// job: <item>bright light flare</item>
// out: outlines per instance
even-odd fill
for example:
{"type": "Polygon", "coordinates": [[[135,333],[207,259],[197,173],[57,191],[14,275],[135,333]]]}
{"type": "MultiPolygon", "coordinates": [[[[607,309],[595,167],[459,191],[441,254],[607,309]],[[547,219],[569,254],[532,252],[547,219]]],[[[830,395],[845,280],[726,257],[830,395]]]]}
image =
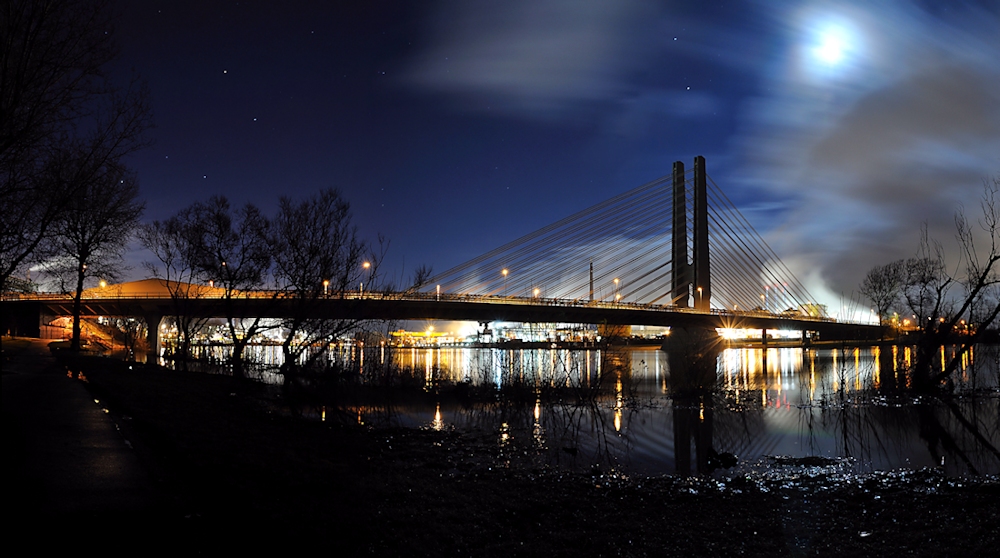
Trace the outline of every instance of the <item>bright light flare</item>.
{"type": "Polygon", "coordinates": [[[805,43],[803,47],[804,56],[802,61],[805,71],[815,77],[828,79],[840,76],[859,65],[864,54],[865,42],[858,26],[844,17],[827,15],[821,16],[814,15],[805,27],[805,43]]]}
{"type": "Polygon", "coordinates": [[[845,57],[845,52],[849,47],[849,36],[847,31],[842,27],[831,25],[821,31],[817,41],[812,50],[813,56],[820,61],[830,65],[834,65],[843,61],[845,57]]]}

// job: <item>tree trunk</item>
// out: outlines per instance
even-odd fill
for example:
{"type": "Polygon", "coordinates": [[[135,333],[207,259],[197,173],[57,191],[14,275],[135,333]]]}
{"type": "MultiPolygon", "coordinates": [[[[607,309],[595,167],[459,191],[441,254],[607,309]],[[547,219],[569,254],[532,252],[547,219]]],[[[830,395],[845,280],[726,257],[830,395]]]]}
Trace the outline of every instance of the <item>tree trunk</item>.
{"type": "Polygon", "coordinates": [[[81,347],[81,328],[82,294],[84,278],[84,272],[82,267],[78,270],[77,277],[77,283],[74,296],[73,309],[73,321],[71,347],[71,351],[79,351],[81,347]]]}

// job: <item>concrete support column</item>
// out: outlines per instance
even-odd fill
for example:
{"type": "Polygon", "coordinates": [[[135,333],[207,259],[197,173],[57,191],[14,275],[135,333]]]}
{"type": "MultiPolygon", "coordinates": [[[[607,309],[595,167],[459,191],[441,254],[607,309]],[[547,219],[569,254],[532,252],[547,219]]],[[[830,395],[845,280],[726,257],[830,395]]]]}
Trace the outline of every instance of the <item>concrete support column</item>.
{"type": "Polygon", "coordinates": [[[147,334],[146,338],[150,353],[146,357],[148,363],[150,354],[153,358],[152,362],[156,363],[159,357],[159,331],[162,320],[164,316],[161,314],[144,314],[143,318],[147,326],[147,334]]]}
{"type": "Polygon", "coordinates": [[[699,156],[694,159],[693,238],[693,291],[695,308],[701,311],[709,311],[711,307],[711,288],[709,254],[708,212],[707,197],[707,179],[705,157],[699,156]]]}
{"type": "Polygon", "coordinates": [[[673,164],[672,185],[673,190],[672,217],[672,250],[671,299],[676,306],[685,308],[689,306],[689,297],[691,281],[690,267],[688,254],[687,214],[685,172],[683,163],[679,161],[673,164]]]}

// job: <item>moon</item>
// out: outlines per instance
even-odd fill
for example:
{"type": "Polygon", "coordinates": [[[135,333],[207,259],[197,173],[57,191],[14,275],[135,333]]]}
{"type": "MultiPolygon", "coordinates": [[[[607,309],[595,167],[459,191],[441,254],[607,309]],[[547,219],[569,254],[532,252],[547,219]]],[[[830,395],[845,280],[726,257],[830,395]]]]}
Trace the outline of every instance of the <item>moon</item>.
{"type": "Polygon", "coordinates": [[[849,47],[849,39],[848,34],[844,28],[839,26],[831,26],[822,30],[813,49],[813,55],[818,61],[832,66],[844,61],[846,51],[849,47]]]}
{"type": "Polygon", "coordinates": [[[826,79],[841,77],[860,62],[863,51],[863,38],[857,28],[848,20],[835,16],[818,17],[808,25],[804,47],[805,54],[804,59],[805,69],[815,77],[826,79]]]}

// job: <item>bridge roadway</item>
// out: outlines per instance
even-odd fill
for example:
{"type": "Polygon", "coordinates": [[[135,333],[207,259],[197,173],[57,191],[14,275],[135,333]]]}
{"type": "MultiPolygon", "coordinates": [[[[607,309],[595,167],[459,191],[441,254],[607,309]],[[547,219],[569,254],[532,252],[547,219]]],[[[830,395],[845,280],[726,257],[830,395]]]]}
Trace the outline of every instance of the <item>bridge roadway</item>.
{"type": "MultiPolygon", "coordinates": [[[[781,315],[757,311],[733,311],[715,310],[704,312],[689,308],[619,302],[579,301],[555,299],[494,296],[412,293],[374,293],[351,291],[308,300],[305,317],[356,320],[396,320],[419,319],[497,322],[569,323],[713,328],[722,327],[779,330],[802,330],[816,332],[823,339],[877,339],[880,327],[838,322],[832,319],[781,315]]],[[[169,295],[161,293],[130,293],[126,296],[94,296],[91,289],[82,300],[82,316],[142,316],[149,323],[176,313],[174,302],[169,295]]],[[[237,315],[277,318],[289,317],[303,307],[303,300],[275,292],[255,291],[233,299],[237,315]]],[[[6,297],[1,304],[6,315],[18,315],[29,319],[72,315],[73,300],[69,295],[28,295],[15,298],[6,297]]],[[[225,298],[215,293],[203,297],[183,299],[188,312],[207,317],[226,317],[225,298]]]]}

